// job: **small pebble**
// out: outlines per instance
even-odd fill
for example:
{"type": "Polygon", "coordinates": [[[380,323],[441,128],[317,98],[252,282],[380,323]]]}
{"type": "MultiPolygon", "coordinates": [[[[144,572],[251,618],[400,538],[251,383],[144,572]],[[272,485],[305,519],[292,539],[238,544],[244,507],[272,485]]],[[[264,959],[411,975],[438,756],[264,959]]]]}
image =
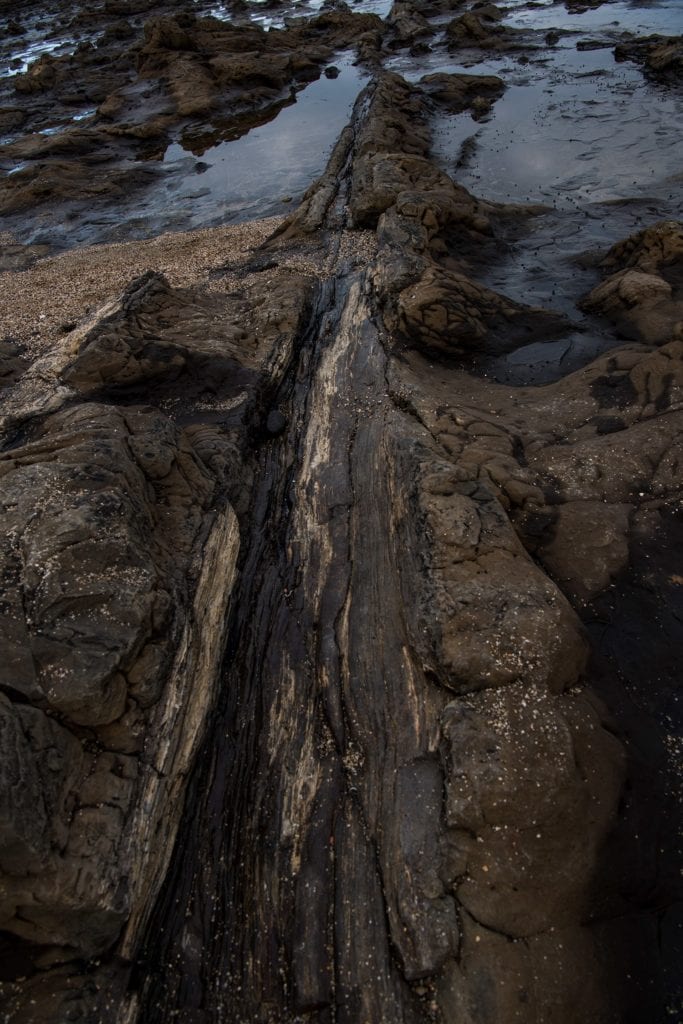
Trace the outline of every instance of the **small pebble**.
{"type": "Polygon", "coordinates": [[[279,410],[275,409],[270,412],[267,418],[266,425],[266,429],[269,434],[276,437],[284,431],[287,422],[285,417],[279,410]]]}

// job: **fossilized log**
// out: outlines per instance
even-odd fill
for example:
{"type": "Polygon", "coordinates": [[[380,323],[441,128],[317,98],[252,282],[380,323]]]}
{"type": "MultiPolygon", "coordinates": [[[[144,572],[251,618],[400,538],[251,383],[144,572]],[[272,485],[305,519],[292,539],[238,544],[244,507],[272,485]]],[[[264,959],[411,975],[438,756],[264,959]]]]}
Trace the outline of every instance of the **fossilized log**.
{"type": "Polygon", "coordinates": [[[19,659],[37,630],[38,673],[17,671],[2,726],[26,780],[3,815],[13,832],[3,864],[11,908],[51,856],[76,871],[69,844],[82,835],[74,825],[100,798],[121,846],[88,850],[89,860],[131,873],[133,897],[118,903],[88,883],[97,900],[55,940],[57,921],[42,918],[40,936],[10,911],[6,926],[49,951],[27,950],[33,976],[8,988],[9,1014],[56,1022],[68,1007],[86,1020],[318,1022],[616,1022],[628,1012],[655,1019],[651,960],[639,970],[628,936],[657,926],[657,913],[672,903],[671,861],[649,855],[652,839],[675,827],[660,737],[634,755],[629,737],[642,740],[628,706],[642,673],[662,708],[669,698],[675,611],[647,629],[640,595],[645,585],[678,593],[659,538],[677,535],[682,342],[676,337],[678,252],[675,231],[661,260],[653,237],[634,238],[607,256],[607,271],[643,268],[673,289],[661,337],[619,348],[547,387],[503,387],[476,373],[479,350],[504,351],[565,329],[566,320],[480,287],[477,262],[493,257],[503,219],[527,213],[478,201],[430,162],[427,90],[386,75],[364,95],[323,179],[251,267],[272,266],[228,296],[174,291],[156,276],[142,280],[10,389],[3,463],[44,490],[64,473],[70,486],[53,487],[45,529],[12,505],[21,551],[41,555],[11,565],[14,598],[5,620],[19,659]],[[135,616],[122,617],[111,640],[111,670],[97,678],[86,657],[103,632],[94,608],[117,607],[118,590],[86,606],[87,643],[69,640],[66,664],[81,688],[68,687],[43,653],[46,641],[64,643],[65,597],[43,601],[45,566],[61,568],[62,542],[74,525],[107,532],[114,543],[137,539],[135,616]],[[69,829],[42,843],[25,818],[26,801],[43,795],[46,823],[76,807],[69,829]],[[377,258],[349,255],[338,232],[347,224],[376,230],[377,258]],[[326,273],[317,285],[272,264],[291,252],[315,258],[326,273]],[[124,480],[118,502],[98,503],[106,469],[124,480]],[[173,593],[165,614],[155,621],[152,581],[173,593]],[[239,576],[234,576],[236,545],[230,504],[239,512],[239,576]],[[62,755],[44,764],[35,752],[62,744],[62,755]],[[206,724],[204,745],[188,782],[185,774],[206,724]],[[215,670],[224,628],[228,634],[223,668],[215,670]],[[168,856],[186,783],[185,813],[168,856]]]}
{"type": "MultiPolygon", "coordinates": [[[[660,485],[634,453],[644,448],[674,459],[676,426],[670,415],[662,421],[640,384],[634,384],[618,447],[602,432],[604,393],[657,363],[663,404],[675,403],[681,370],[676,348],[622,350],[549,387],[513,392],[472,375],[449,319],[435,326],[445,356],[435,367],[415,332],[396,333],[396,296],[433,268],[472,265],[477,249],[509,212],[477,201],[452,185],[426,159],[392,151],[402,133],[424,149],[422,133],[413,131],[423,100],[390,75],[356,107],[355,143],[347,136],[330,227],[346,194],[352,218],[378,224],[379,258],[363,271],[338,262],[333,282],[324,289],[296,373],[282,397],[289,411],[290,430],[259,462],[242,596],[226,663],[226,694],[217,722],[211,765],[196,777],[194,803],[156,920],[167,931],[150,939],[141,984],[140,1019],[160,1021],[179,1008],[188,1020],[429,1021],[618,1021],[629,998],[649,1005],[636,983],[626,998],[610,973],[633,961],[619,944],[621,899],[603,873],[608,839],[616,824],[626,758],[611,718],[592,692],[586,633],[555,577],[580,610],[627,571],[635,485],[649,472],[655,499],[637,502],[640,539],[672,512],[681,478],[660,485]]],[[[316,190],[275,241],[273,251],[299,237],[310,248],[309,213],[316,201],[316,190]]],[[[472,285],[472,315],[479,315],[489,299],[472,285]]],[[[538,329],[551,337],[559,321],[548,316],[538,329]]],[[[321,182],[323,197],[331,194],[329,174],[321,182]]],[[[532,321],[541,311],[518,310],[532,321]]]]}

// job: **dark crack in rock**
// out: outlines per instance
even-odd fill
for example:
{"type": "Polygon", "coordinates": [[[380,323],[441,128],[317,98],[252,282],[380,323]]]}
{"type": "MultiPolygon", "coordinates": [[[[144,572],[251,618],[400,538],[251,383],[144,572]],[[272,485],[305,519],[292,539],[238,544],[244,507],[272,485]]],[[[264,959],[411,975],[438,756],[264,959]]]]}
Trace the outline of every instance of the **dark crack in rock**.
{"type": "MultiPolygon", "coordinates": [[[[208,132],[240,132],[330,65],[336,51],[353,45],[375,69],[320,178],[259,251],[189,288],[150,270],[73,326],[38,360],[8,337],[2,347],[0,610],[0,895],[1,1013],[10,1024],[218,1022],[377,1024],[660,1021],[671,1008],[680,888],[675,720],[683,574],[679,565],[683,364],[680,223],[653,223],[584,263],[595,271],[582,304],[610,350],[544,386],[496,384],[486,367],[529,344],[548,345],[577,328],[568,314],[510,297],[480,280],[514,236],[522,238],[540,209],[480,200],[437,166],[431,149],[434,111],[483,117],[503,91],[499,77],[435,72],[412,83],[379,67],[386,54],[445,44],[462,53],[504,53],[523,44],[494,4],[396,2],[386,22],[337,4],[265,32],[231,4],[231,22],[140,0],[109,0],[103,9],[68,13],[83,27],[104,25],[99,45],[40,57],[17,80],[2,123],[38,128],[49,104],[68,104],[76,81],[100,110],[90,126],[14,141],[7,154],[30,165],[5,178],[0,202],[8,213],[78,194],[109,196],[155,177],[127,157],[148,155],[177,131],[200,152],[208,132]]],[[[28,265],[43,252],[10,250],[9,269],[28,265]]]]}

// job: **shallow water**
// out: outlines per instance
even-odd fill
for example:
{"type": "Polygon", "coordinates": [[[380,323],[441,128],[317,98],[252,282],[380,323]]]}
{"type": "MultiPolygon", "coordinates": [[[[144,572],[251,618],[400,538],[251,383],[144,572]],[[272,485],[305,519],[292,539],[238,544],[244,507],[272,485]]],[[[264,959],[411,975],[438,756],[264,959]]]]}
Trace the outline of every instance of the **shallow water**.
{"type": "MultiPolygon", "coordinates": [[[[585,249],[604,247],[647,222],[680,215],[680,147],[683,113],[679,90],[648,82],[633,63],[616,63],[610,48],[577,51],[578,40],[600,38],[608,48],[626,32],[683,31],[683,6],[676,0],[649,0],[645,5],[623,0],[578,14],[569,13],[563,3],[507,0],[507,24],[523,31],[523,39],[539,50],[527,61],[514,52],[479,60],[481,53],[449,53],[437,36],[431,53],[413,58],[406,50],[388,59],[387,66],[414,81],[433,71],[497,74],[507,86],[488,119],[476,123],[468,114],[436,116],[433,125],[435,156],[445,170],[475,194],[493,201],[547,204],[554,211],[533,223],[527,237],[511,240],[498,265],[488,269],[486,283],[522,301],[553,305],[577,316],[574,302],[592,282],[590,274],[567,268],[585,249]],[[556,45],[549,47],[544,38],[552,27],[561,33],[556,45]],[[561,270],[562,293],[552,286],[561,270]]],[[[67,212],[43,210],[25,230],[30,239],[70,245],[149,235],[287,212],[324,167],[330,151],[368,77],[348,56],[334,62],[341,72],[337,79],[322,78],[272,108],[269,121],[230,141],[216,137],[191,144],[182,137],[168,148],[162,161],[147,161],[151,187],[121,200],[119,206],[92,211],[75,204],[67,212]]],[[[56,27],[26,15],[27,34],[11,42],[21,59],[73,45],[56,27]]],[[[250,18],[264,24],[317,10],[324,0],[293,0],[274,12],[265,0],[250,0],[250,18]]],[[[82,108],[69,120],[42,124],[43,134],[54,134],[96,113],[82,108]]],[[[352,8],[387,15],[390,0],[359,0],[352,8]]],[[[197,12],[228,16],[223,4],[197,0],[197,12]]],[[[5,170],[17,173],[13,162],[5,170]]]]}
{"type": "MultiPolygon", "coordinates": [[[[507,73],[504,66],[493,71],[510,83],[486,123],[476,127],[473,155],[459,169],[457,177],[464,186],[487,198],[503,201],[551,202],[568,209],[580,202],[593,202],[635,197],[665,185],[666,180],[680,168],[679,138],[683,125],[683,110],[678,92],[647,84],[636,67],[614,62],[612,55],[601,50],[580,52],[568,47],[559,47],[539,65],[527,65],[523,73],[507,73]]],[[[439,154],[445,164],[459,155],[459,141],[456,132],[457,153],[447,137],[439,144],[439,154]]]]}
{"type": "Polygon", "coordinates": [[[504,22],[514,28],[531,28],[545,31],[553,29],[588,32],[605,29],[640,34],[679,34],[683,29],[683,14],[678,0],[648,0],[647,5],[635,0],[613,3],[606,3],[599,7],[577,12],[568,11],[562,3],[554,2],[538,4],[538,0],[532,5],[523,0],[509,0],[503,5],[509,12],[504,22]]]}
{"type": "Polygon", "coordinates": [[[419,61],[404,54],[391,61],[388,66],[412,80],[436,71],[499,75],[507,88],[485,121],[477,123],[467,114],[439,116],[435,124],[435,154],[444,168],[475,194],[497,201],[549,202],[568,210],[580,203],[640,197],[645,192],[672,193],[667,183],[680,170],[680,138],[683,131],[683,108],[680,90],[648,82],[635,64],[615,62],[611,48],[625,32],[683,32],[683,4],[672,0],[643,4],[616,2],[579,14],[569,14],[563,4],[550,2],[542,6],[508,0],[506,24],[532,30],[524,36],[540,46],[537,58],[521,62],[514,53],[479,60],[473,57],[463,64],[459,53],[436,52],[419,61]],[[576,50],[576,42],[586,38],[587,28],[606,48],[584,51],[576,50]],[[550,28],[573,30],[552,47],[546,46],[544,36],[550,28]],[[461,148],[468,139],[467,158],[461,148]]]}
{"type": "MultiPolygon", "coordinates": [[[[164,167],[175,175],[167,184],[162,203],[182,204],[191,200],[191,209],[187,209],[186,224],[190,227],[258,217],[284,212],[292,201],[298,201],[310,183],[323,171],[332,148],[349,118],[355,99],[368,80],[367,74],[351,64],[351,57],[334,62],[340,73],[336,79],[321,78],[296,94],[296,102],[286,107],[271,121],[232,141],[223,141],[192,157],[180,143],[169,146],[164,157],[164,167]]],[[[158,197],[152,194],[145,209],[159,205],[158,197]]]]}
{"type": "Polygon", "coordinates": [[[25,73],[30,65],[41,57],[47,54],[62,55],[73,47],[73,40],[65,38],[53,40],[39,39],[29,42],[22,38],[24,45],[19,47],[9,55],[0,58],[0,77],[9,77],[25,73]]]}
{"type": "Polygon", "coordinates": [[[646,6],[619,2],[580,14],[569,14],[563,5],[516,3],[506,22],[519,28],[533,28],[525,38],[543,45],[537,58],[522,62],[514,52],[461,64],[462,54],[434,52],[418,64],[405,54],[394,59],[391,67],[413,80],[438,71],[498,75],[507,87],[485,121],[475,122],[468,113],[434,116],[434,152],[443,169],[477,196],[496,202],[541,204],[549,209],[545,215],[529,219],[527,232],[501,246],[500,259],[479,274],[482,283],[520,302],[564,312],[577,327],[564,339],[543,345],[528,346],[507,357],[481,365],[480,370],[507,384],[544,383],[582,366],[618,340],[578,312],[577,303],[598,282],[597,274],[579,261],[588,251],[603,251],[619,239],[661,219],[682,217],[680,141],[683,131],[681,89],[648,81],[635,64],[615,62],[611,48],[624,32],[683,31],[683,6],[668,0],[646,6]],[[549,48],[544,37],[550,28],[572,29],[549,48]],[[577,51],[577,40],[602,39],[606,48],[577,51]]]}
{"type": "MultiPolygon", "coordinates": [[[[313,15],[320,11],[326,0],[292,0],[285,8],[274,10],[268,0],[249,0],[249,10],[243,18],[260,25],[266,29],[284,27],[287,18],[313,15]]],[[[356,0],[350,5],[355,13],[373,13],[383,18],[387,16],[394,0],[356,0]]],[[[235,17],[228,7],[221,2],[209,7],[206,13],[220,20],[232,21],[235,17]]]]}
{"type": "Polygon", "coordinates": [[[73,52],[79,41],[72,32],[65,31],[63,20],[59,17],[53,18],[46,17],[44,9],[23,9],[17,4],[16,15],[24,30],[20,35],[7,32],[8,24],[15,16],[15,11],[5,10],[0,16],[0,81],[26,72],[29,66],[45,54],[63,56],[73,52]]]}
{"type": "MultiPolygon", "coordinates": [[[[149,160],[137,165],[149,173],[150,187],[120,197],[119,203],[93,207],[89,203],[74,200],[53,209],[45,205],[31,215],[23,214],[10,226],[24,244],[47,243],[60,248],[149,237],[168,231],[182,231],[282,214],[290,211],[313,181],[322,173],[338,136],[348,122],[354,102],[370,76],[354,65],[348,54],[333,62],[339,73],[337,78],[322,77],[275,105],[266,122],[229,141],[219,137],[181,140],[167,147],[163,160],[149,160]]],[[[89,119],[96,112],[89,108],[76,114],[68,124],[60,123],[41,130],[40,135],[55,135],[73,123],[89,119]]],[[[25,162],[7,165],[4,173],[15,174],[29,165],[25,162]]],[[[129,160],[120,166],[135,167],[129,160]]]]}

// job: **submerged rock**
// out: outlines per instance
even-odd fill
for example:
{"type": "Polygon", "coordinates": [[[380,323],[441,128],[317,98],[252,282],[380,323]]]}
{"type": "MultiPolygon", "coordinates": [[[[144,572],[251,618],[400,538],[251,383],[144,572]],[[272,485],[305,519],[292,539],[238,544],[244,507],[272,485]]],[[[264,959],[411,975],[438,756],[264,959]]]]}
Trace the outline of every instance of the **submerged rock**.
{"type": "Polygon", "coordinates": [[[663,222],[630,237],[613,247],[601,263],[607,269],[619,268],[592,291],[583,301],[584,308],[601,314],[613,321],[618,329],[627,336],[652,344],[660,344],[683,338],[683,297],[680,292],[683,278],[683,224],[676,222],[663,222]]]}
{"type": "Polygon", "coordinates": [[[505,50],[515,46],[515,31],[499,23],[502,17],[501,11],[493,5],[487,5],[474,11],[469,11],[457,17],[446,26],[446,36],[449,48],[477,48],[487,50],[505,50]]]}
{"type": "Polygon", "coordinates": [[[650,37],[635,39],[617,45],[614,50],[615,59],[619,61],[631,60],[642,65],[645,71],[653,77],[667,79],[675,82],[679,81],[683,70],[683,36],[667,37],[654,35],[650,37]]]}

